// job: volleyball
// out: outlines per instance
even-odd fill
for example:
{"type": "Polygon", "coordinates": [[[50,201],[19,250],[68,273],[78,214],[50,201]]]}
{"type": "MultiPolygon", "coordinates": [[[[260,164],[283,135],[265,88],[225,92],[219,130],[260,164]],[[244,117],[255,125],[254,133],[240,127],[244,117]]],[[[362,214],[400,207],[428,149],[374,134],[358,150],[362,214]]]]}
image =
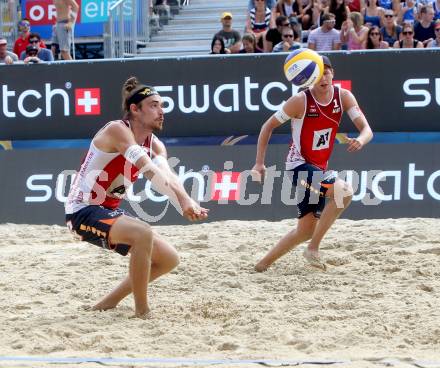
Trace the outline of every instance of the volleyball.
{"type": "Polygon", "coordinates": [[[289,53],[284,63],[284,73],[288,81],[298,87],[310,87],[321,79],[324,71],[324,66],[322,57],[316,52],[310,49],[302,48],[289,53]]]}

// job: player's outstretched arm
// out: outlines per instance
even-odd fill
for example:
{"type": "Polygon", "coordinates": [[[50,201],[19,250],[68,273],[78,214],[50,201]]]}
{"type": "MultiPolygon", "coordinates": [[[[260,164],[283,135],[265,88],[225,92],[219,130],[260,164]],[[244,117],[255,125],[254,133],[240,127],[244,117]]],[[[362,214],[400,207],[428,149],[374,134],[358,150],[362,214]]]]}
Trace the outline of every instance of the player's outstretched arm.
{"type": "Polygon", "coordinates": [[[124,156],[126,160],[134,165],[143,173],[146,178],[150,179],[153,184],[154,188],[164,195],[168,196],[172,202],[178,203],[182,211],[182,215],[191,221],[205,219],[207,216],[208,210],[201,207],[187,194],[183,186],[172,172],[168,165],[166,157],[166,151],[158,155],[164,159],[158,159],[154,163],[150,158],[143,147],[137,144],[131,130],[120,123],[116,122],[108,125],[102,133],[99,141],[105,141],[106,148],[111,152],[117,151],[124,156]]]}
{"type": "Polygon", "coordinates": [[[344,89],[340,92],[342,92],[342,100],[343,108],[348,114],[350,118],[358,130],[359,134],[357,138],[348,138],[348,146],[347,150],[350,152],[354,152],[360,150],[365,145],[370,142],[373,137],[373,133],[369,124],[365,116],[359,107],[356,99],[350,91],[344,89]]]}
{"type": "Polygon", "coordinates": [[[266,168],[265,165],[265,158],[268,144],[274,129],[275,129],[292,118],[297,118],[303,115],[304,109],[304,93],[299,93],[289,98],[289,100],[275,113],[264,123],[260,131],[257,146],[256,162],[252,170],[261,182],[264,178],[266,168]]]}
{"type": "Polygon", "coordinates": [[[153,149],[156,155],[153,159],[154,164],[166,175],[173,190],[179,192],[180,196],[176,196],[182,211],[182,215],[191,221],[202,220],[208,217],[209,210],[202,207],[188,195],[184,187],[179,180],[178,177],[170,167],[168,161],[168,156],[166,148],[164,144],[158,140],[155,140],[155,145],[153,149]]]}

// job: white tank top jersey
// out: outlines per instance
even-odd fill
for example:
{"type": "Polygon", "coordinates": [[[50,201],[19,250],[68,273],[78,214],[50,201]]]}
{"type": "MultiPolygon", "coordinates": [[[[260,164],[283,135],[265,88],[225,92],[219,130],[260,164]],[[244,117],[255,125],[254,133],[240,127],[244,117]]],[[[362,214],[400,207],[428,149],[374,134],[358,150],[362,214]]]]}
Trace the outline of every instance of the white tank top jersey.
{"type": "MultiPolygon", "coordinates": [[[[113,209],[117,208],[124,197],[128,188],[136,181],[139,175],[139,171],[136,167],[126,160],[124,156],[118,152],[112,153],[103,152],[96,147],[92,141],[88,151],[82,163],[79,171],[73,181],[65,206],[65,214],[72,214],[90,205],[100,205],[107,208],[113,209]]],[[[153,154],[152,148],[154,139],[158,138],[152,133],[145,141],[142,146],[146,151],[149,157],[152,158],[153,154]]],[[[130,127],[129,121],[121,121],[125,126],[130,127]]]]}

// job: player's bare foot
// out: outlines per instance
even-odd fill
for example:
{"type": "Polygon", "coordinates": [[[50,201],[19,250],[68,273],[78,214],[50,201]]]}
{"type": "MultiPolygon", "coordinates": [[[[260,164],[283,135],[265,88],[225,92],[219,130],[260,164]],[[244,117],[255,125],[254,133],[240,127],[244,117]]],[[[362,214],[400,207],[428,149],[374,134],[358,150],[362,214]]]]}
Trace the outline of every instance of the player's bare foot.
{"type": "Polygon", "coordinates": [[[91,308],[91,310],[102,311],[111,310],[109,309],[113,309],[118,305],[116,304],[112,304],[105,302],[99,302],[91,308]]]}
{"type": "Polygon", "coordinates": [[[147,307],[146,309],[138,310],[135,313],[133,317],[134,318],[147,319],[149,316],[150,318],[150,309],[147,307]]]}
{"type": "Polygon", "coordinates": [[[321,261],[318,251],[312,251],[307,248],[306,248],[303,253],[304,258],[306,259],[309,264],[313,267],[326,271],[327,268],[326,264],[321,261]]]}

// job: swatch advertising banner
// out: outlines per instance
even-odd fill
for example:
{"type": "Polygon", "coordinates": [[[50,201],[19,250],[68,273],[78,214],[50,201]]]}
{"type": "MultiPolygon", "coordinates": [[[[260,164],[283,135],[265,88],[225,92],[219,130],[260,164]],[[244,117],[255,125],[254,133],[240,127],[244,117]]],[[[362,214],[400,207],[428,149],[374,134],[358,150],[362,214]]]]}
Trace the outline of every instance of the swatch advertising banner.
{"type": "MultiPolygon", "coordinates": [[[[108,121],[121,118],[121,88],[125,80],[131,76],[136,76],[144,83],[155,86],[161,94],[164,102],[165,120],[163,135],[168,137],[238,135],[256,135],[267,118],[280,109],[284,102],[297,91],[284,77],[282,67],[286,55],[272,54],[254,56],[240,55],[221,57],[214,56],[187,58],[143,59],[26,65],[16,65],[0,68],[0,140],[47,139],[70,139],[89,138],[108,121]]],[[[433,132],[440,130],[440,50],[433,50],[357,53],[339,53],[330,55],[335,71],[334,83],[351,90],[356,97],[374,132],[433,132]]],[[[345,114],[340,128],[340,132],[351,132],[357,130],[345,114]]],[[[274,133],[289,133],[290,127],[287,122],[274,133]]]]}
{"type": "MultiPolygon", "coordinates": [[[[266,163],[268,168],[267,177],[263,185],[253,181],[249,171],[255,162],[255,145],[237,146],[210,146],[168,147],[170,163],[192,197],[210,209],[209,221],[235,219],[272,221],[297,217],[296,202],[298,198],[284,170],[284,163],[288,145],[269,145],[266,163]]],[[[437,158],[440,154],[440,146],[433,144],[371,144],[355,154],[346,152],[346,146],[337,144],[329,167],[338,171],[340,177],[351,183],[355,193],[351,205],[341,216],[348,219],[440,217],[440,169],[437,158]]],[[[64,224],[64,205],[70,185],[85,151],[80,149],[53,149],[49,150],[20,150],[0,151],[0,166],[2,170],[0,199],[3,204],[0,214],[0,223],[64,224]]],[[[165,197],[154,191],[147,180],[140,178],[131,189],[127,190],[123,208],[146,221],[155,224],[183,224],[187,223],[165,197]]]]}

